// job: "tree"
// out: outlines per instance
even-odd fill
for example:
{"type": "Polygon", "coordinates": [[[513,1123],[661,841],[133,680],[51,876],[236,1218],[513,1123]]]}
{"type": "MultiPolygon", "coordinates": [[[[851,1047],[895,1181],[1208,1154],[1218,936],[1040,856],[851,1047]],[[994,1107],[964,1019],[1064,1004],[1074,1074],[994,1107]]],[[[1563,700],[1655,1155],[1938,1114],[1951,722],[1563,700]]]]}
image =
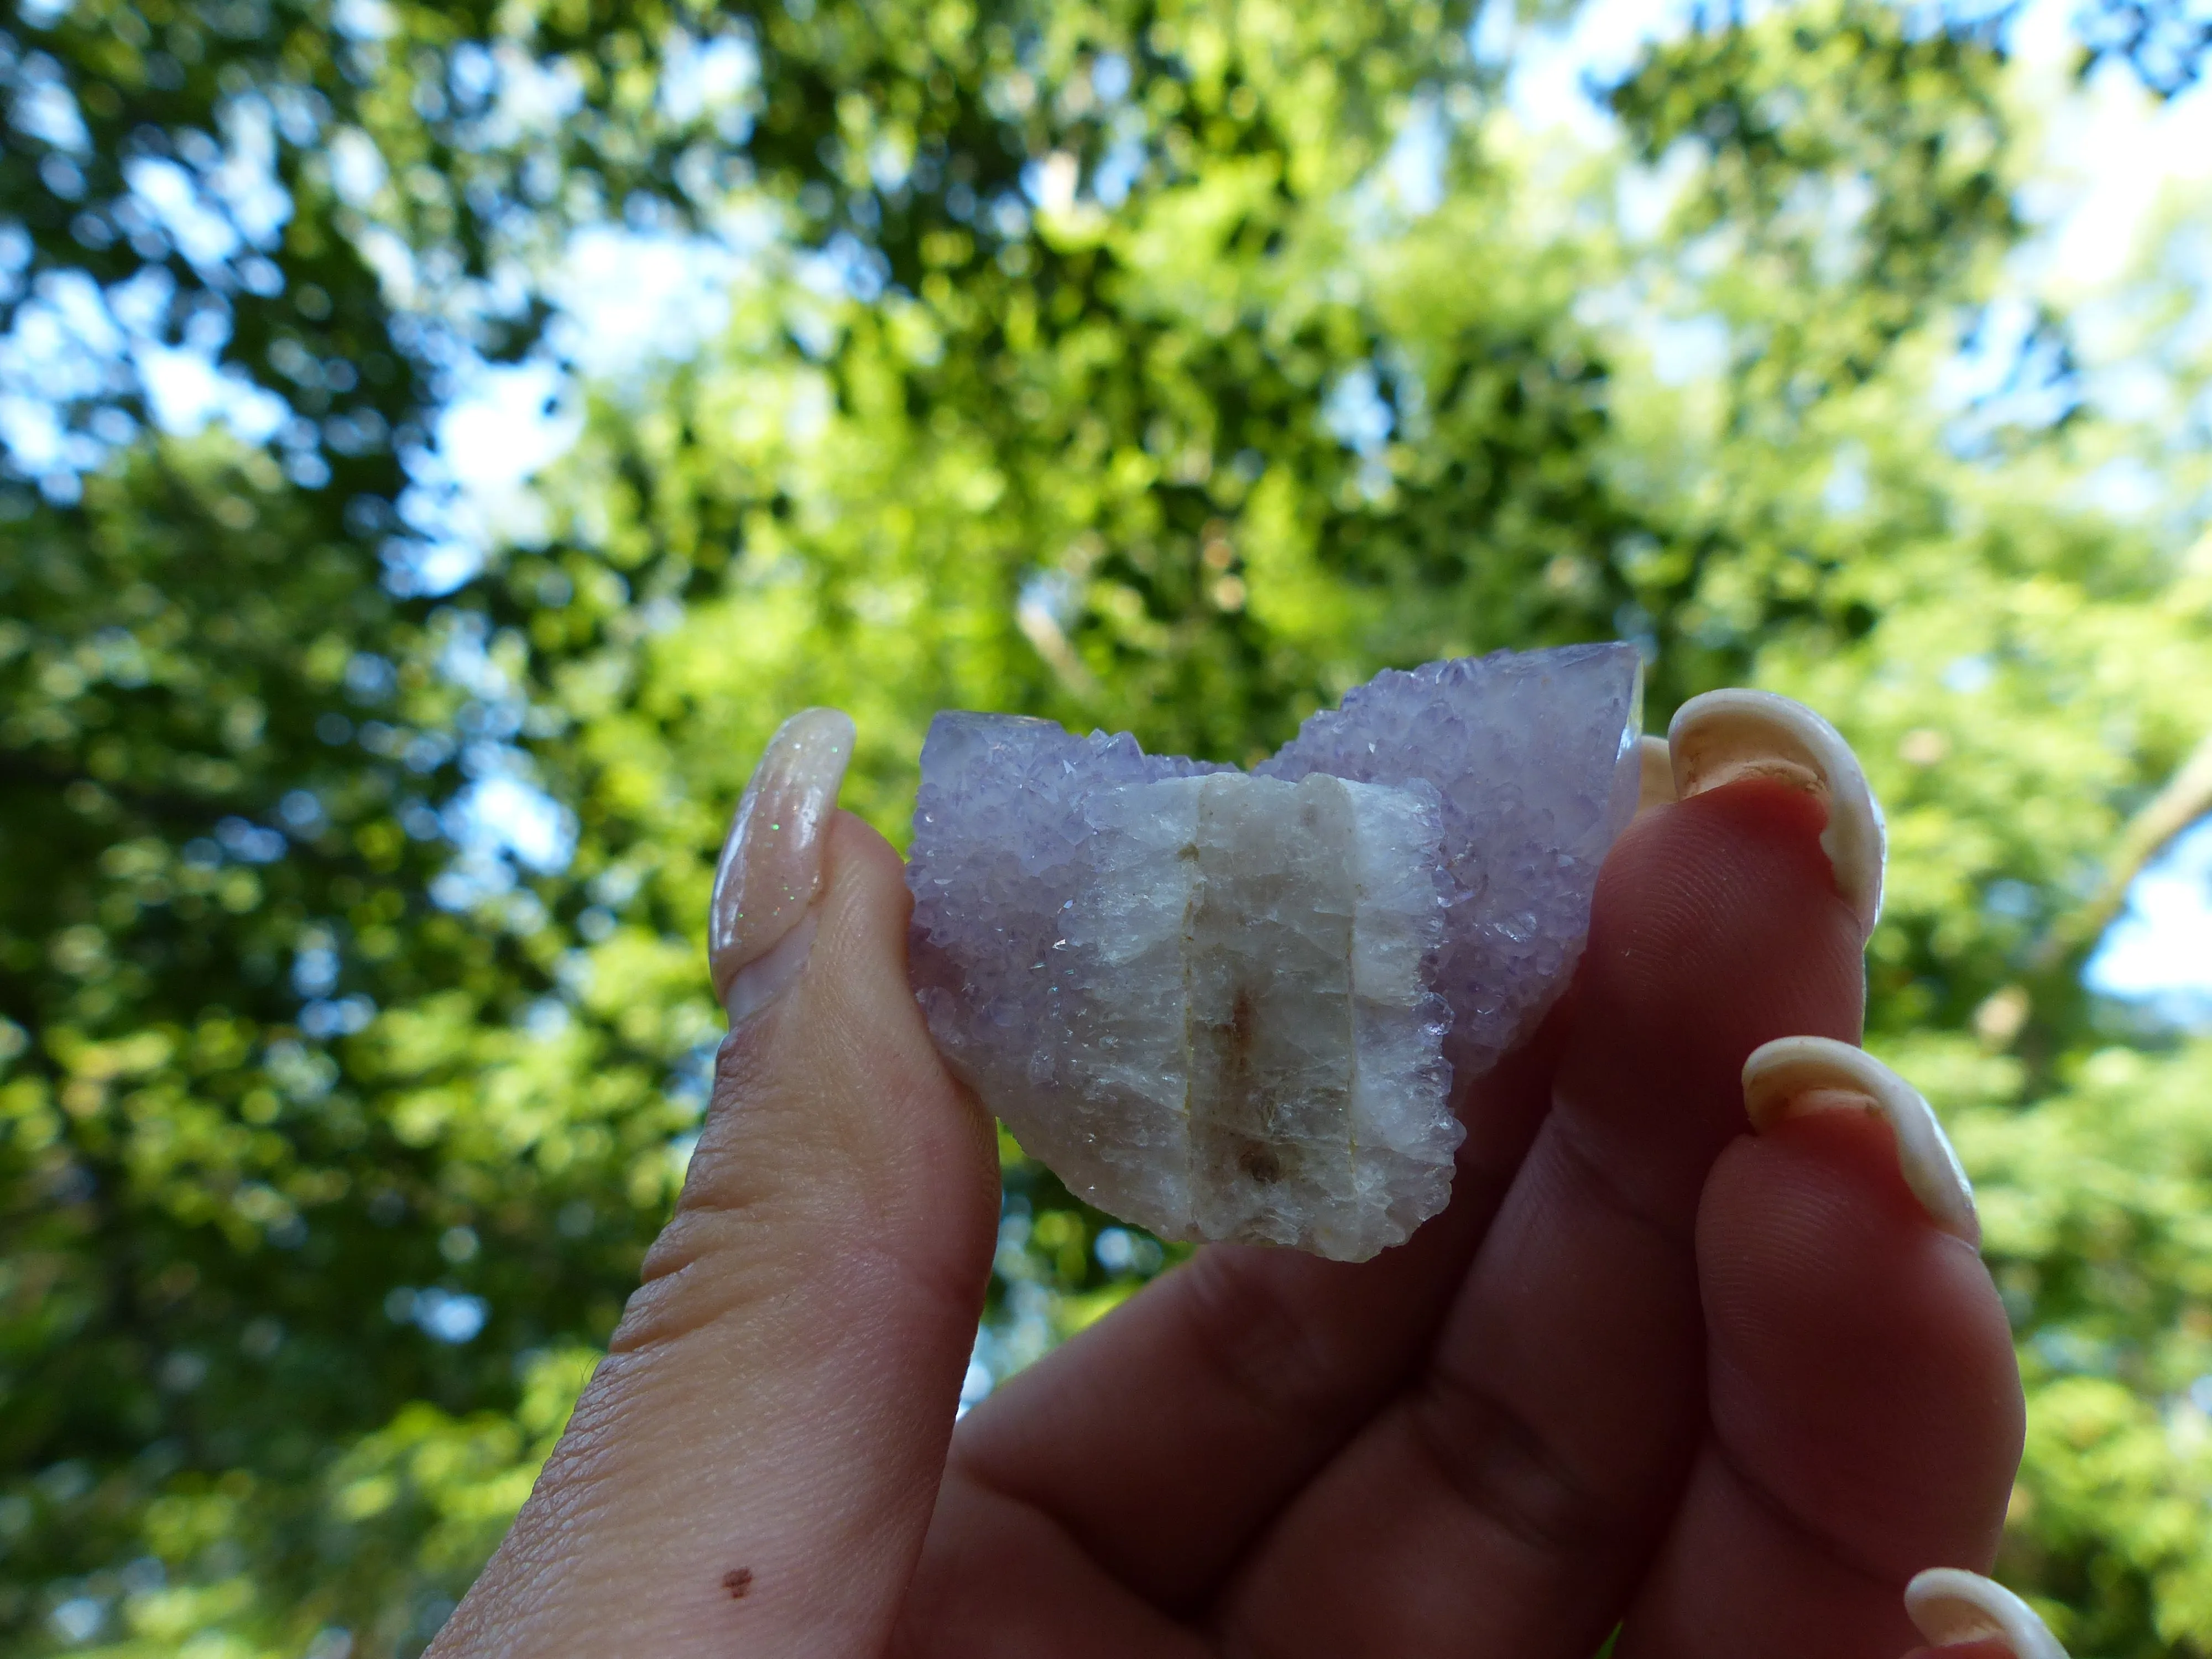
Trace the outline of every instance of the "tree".
{"type": "MultiPolygon", "coordinates": [[[[93,292],[154,337],[200,340],[286,408],[268,441],[163,435],[120,356],[72,404],[61,459],[4,495],[0,716],[0,1631],[9,1651],[417,1652],[514,1511],[666,1211],[717,1030],[697,937],[714,851],[752,755],[790,708],[839,702],[863,734],[848,800],[900,838],[922,725],[939,705],[1028,710],[1241,761],[1383,663],[1623,634],[1650,651],[1652,723],[1708,685],[1756,679],[1836,714],[1892,809],[1893,896],[1873,950],[1871,1042],[1925,1085],[1960,1130],[2033,1389],[2035,1435],[2004,1567],[2086,1656],[2212,1648],[2201,1409],[2178,1402],[2212,1365],[2208,1051],[2115,1019],[2079,986],[2097,869],[2203,736],[2209,566],[2176,535],[2085,506],[2080,481],[2142,436],[2092,410],[1960,443],[1929,404],[1929,379],[2017,239],[2017,93],[1987,32],[1847,0],[1711,25],[1650,54],[1612,95],[1639,163],[1683,179],[1662,233],[1632,235],[1612,210],[1619,161],[1560,158],[1516,124],[1461,10],[1435,6],[942,3],[742,12],[599,8],[70,7],[14,21],[4,211],[25,228],[13,315],[93,292]],[[428,591],[421,447],[442,389],[470,358],[549,349],[540,280],[569,230],[617,216],[640,228],[765,225],[720,335],[696,359],[594,393],[579,446],[543,483],[550,529],[443,594],[428,591]],[[1674,385],[1591,298],[1639,292],[1720,343],[1713,374],[1674,385]],[[497,846],[491,808],[539,791],[569,817],[544,848],[497,846]],[[179,178],[231,235],[196,243],[154,210],[179,178]],[[283,210],[247,210],[257,153],[283,210]]],[[[1007,1225],[981,1360],[999,1371],[1133,1291],[1165,1253],[1081,1206],[1006,1142],[1007,1225]]]]}

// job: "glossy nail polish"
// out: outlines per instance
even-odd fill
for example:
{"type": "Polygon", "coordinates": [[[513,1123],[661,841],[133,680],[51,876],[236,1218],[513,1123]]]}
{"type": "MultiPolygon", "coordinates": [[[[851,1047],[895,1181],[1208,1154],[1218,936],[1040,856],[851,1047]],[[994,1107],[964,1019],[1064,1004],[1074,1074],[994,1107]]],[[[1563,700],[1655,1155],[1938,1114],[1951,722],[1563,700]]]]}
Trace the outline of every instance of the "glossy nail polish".
{"type": "Polygon", "coordinates": [[[793,715],[775,733],[740,800],[718,866],[710,904],[708,946],[711,979],[733,1025],[765,1006],[797,978],[811,944],[822,881],[822,844],[853,750],[855,729],[850,718],[835,708],[811,708],[793,715]]]}
{"type": "Polygon", "coordinates": [[[2008,1646],[2016,1659],[2068,1659],[2063,1648],[2033,1608],[2014,1593],[1983,1576],[1960,1569],[1937,1568],[1920,1572],[1907,1585],[1904,1598],[1907,1613],[1930,1644],[1939,1648],[1995,1639],[2008,1646]]]}
{"type": "Polygon", "coordinates": [[[1827,721],[1800,703],[1769,692],[1735,689],[1706,693],[1683,704],[1671,722],[1668,738],[1674,792],[1682,800],[1745,776],[1764,777],[1815,793],[1825,801],[1828,820],[1820,840],[1830,862],[1838,890],[1858,914],[1864,932],[1870,933],[1881,910],[1886,833],[1878,805],[1850,747],[1827,721]]]}
{"type": "Polygon", "coordinates": [[[1905,1182],[1937,1226],[1978,1248],[1980,1230],[1971,1186],[1953,1148],[1928,1102],[1893,1072],[1859,1048],[1821,1036],[1793,1036],[1770,1042],[1752,1052],[1741,1074],[1746,1108],[1754,1130],[1762,1132],[1784,1118],[1826,1109],[1877,1112],[1890,1122],[1905,1182]]]}

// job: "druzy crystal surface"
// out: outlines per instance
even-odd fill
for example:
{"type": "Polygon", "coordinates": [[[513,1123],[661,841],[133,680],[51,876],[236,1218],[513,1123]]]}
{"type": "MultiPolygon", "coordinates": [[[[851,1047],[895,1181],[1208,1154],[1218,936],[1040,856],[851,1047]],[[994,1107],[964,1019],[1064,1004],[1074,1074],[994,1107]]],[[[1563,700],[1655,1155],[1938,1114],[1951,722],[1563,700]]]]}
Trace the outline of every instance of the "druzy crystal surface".
{"type": "Polygon", "coordinates": [[[1641,660],[1633,646],[1608,643],[1439,661],[1407,672],[1387,671],[1347,694],[1338,708],[1309,716],[1294,739],[1255,770],[1263,775],[1295,779],[1315,772],[1385,785],[1425,780],[1442,795],[1448,917],[1435,986],[1453,1010],[1446,1053],[1463,1078],[1480,1074],[1528,1032],[1564,989],[1583,945],[1598,867],[1634,813],[1640,778],[1641,660]]]}
{"type": "Polygon", "coordinates": [[[1248,775],[1226,766],[1145,755],[1129,736],[1077,738],[1052,722],[953,712],[939,715],[926,742],[908,879],[916,898],[910,957],[915,991],[939,1050],[1030,1151],[1087,1200],[1167,1237],[1280,1243],[1356,1261],[1400,1241],[1446,1204],[1460,1127],[1450,1109],[1453,1081],[1480,1074],[1528,1030],[1563,988],[1583,940],[1598,864],[1635,807],[1640,676],[1632,647],[1598,646],[1449,661],[1376,677],[1248,775]]]}

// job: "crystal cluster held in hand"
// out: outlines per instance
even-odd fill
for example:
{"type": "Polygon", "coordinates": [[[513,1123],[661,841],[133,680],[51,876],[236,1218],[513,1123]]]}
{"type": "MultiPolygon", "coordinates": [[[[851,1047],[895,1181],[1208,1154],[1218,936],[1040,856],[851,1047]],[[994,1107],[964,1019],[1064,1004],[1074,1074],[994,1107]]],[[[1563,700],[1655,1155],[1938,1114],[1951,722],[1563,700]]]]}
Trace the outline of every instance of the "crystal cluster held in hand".
{"type": "Polygon", "coordinates": [[[926,741],[908,880],[915,896],[910,957],[915,991],[940,1052],[1023,1144],[1085,1200],[1168,1238],[1280,1243],[1355,1261],[1401,1241],[1447,1203],[1460,1128],[1452,1095],[1527,1034],[1564,987],[1583,945],[1598,867],[1637,800],[1640,672],[1632,647],[1592,646],[1447,661],[1381,675],[1306,722],[1292,742],[1253,771],[1143,753],[1130,736],[1077,738],[1051,721],[962,713],[939,714],[926,741]]]}

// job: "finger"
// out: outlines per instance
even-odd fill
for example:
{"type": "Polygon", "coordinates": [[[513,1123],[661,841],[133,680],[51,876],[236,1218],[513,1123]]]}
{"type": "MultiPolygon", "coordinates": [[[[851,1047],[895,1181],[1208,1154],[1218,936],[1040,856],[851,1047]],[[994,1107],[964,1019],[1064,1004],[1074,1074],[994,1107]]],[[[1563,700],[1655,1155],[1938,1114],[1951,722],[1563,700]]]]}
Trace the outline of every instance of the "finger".
{"type": "MultiPolygon", "coordinates": [[[[717,915],[717,982],[754,1009],[723,1045],[713,1100],[674,1218],[647,1255],[641,1287],[516,1526],[437,1644],[437,1655],[748,1652],[843,1656],[880,1649],[926,1529],[985,1286],[996,1216],[996,1171],[987,1120],[941,1071],[906,982],[904,936],[908,905],[898,858],[877,834],[849,814],[830,814],[842,757],[826,769],[785,729],[747,798],[796,809],[740,814],[722,888],[732,915],[717,915]],[[805,945],[775,957],[804,928],[805,945]]],[[[820,721],[797,737],[819,745],[820,721]]]]}
{"type": "Polygon", "coordinates": [[[1854,1659],[1904,1650],[1917,1639],[1903,1600],[1906,1585],[1930,1563],[1984,1570],[1994,1559],[2022,1439],[2023,1407],[2007,1317],[1979,1255],[1972,1194],[1926,1102],[1879,1063],[1848,1045],[1791,1038],[1754,1053],[1746,1071],[1747,1097],[1759,1134],[1734,1143],[1716,1165],[1698,1214],[1698,1250],[1708,1338],[1710,1431],[1668,1539],[1626,1620],[1623,1657],[1854,1659]]]}
{"type": "Polygon", "coordinates": [[[1470,1131],[1459,1151],[1451,1206],[1402,1246],[1359,1265],[1259,1248],[1211,1247],[1030,1369],[969,1415],[956,1437],[945,1494],[924,1562],[922,1583],[969,1583],[1007,1596],[1006,1574],[974,1575],[971,1566],[999,1556],[1008,1507],[1067,1537],[1125,1588],[1163,1607],[1187,1611],[1207,1594],[1269,1518],[1414,1368],[1540,1120],[1565,1019],[1561,1009],[1527,1046],[1478,1082],[1461,1112],[1470,1131]]]}
{"type": "Polygon", "coordinates": [[[949,1474],[890,1653],[897,1659],[1211,1659],[1212,1644],[1152,1602],[1130,1592],[1071,1534],[1021,1501],[949,1474]]]}
{"type": "MultiPolygon", "coordinates": [[[[1682,800],[1646,811],[1614,849],[1600,881],[1576,1021],[1555,1080],[1553,1109],[1480,1250],[1423,1376],[1299,1499],[1239,1580],[1225,1616],[1255,1649],[1289,1653],[1408,1652],[1588,1659],[1628,1598],[1679,1492],[1704,1427],[1703,1342],[1692,1236],[1698,1195],[1714,1157],[1746,1127],[1739,1078],[1745,1056],[1765,1040],[1796,1030],[1856,1036],[1861,1009],[1865,872],[1833,866],[1822,840],[1864,787],[1839,738],[1812,779],[1784,763],[1804,745],[1787,729],[1766,734],[1769,762],[1689,772],[1682,800]]],[[[1778,721],[1820,723],[1794,704],[1778,721]]]]}

